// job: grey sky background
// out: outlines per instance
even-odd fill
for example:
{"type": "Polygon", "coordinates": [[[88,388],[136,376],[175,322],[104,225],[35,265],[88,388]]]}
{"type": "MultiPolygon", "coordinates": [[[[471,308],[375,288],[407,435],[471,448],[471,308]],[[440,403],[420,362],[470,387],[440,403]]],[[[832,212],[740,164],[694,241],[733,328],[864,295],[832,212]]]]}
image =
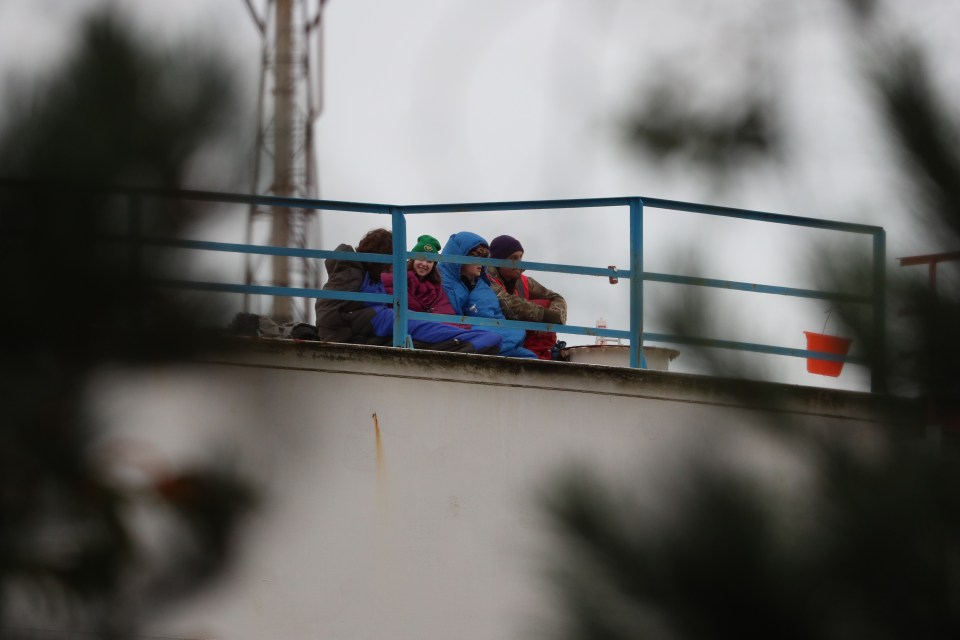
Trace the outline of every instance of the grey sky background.
{"type": "MultiPolygon", "coordinates": [[[[911,204],[891,167],[889,148],[861,92],[849,29],[836,0],[779,1],[777,12],[759,12],[770,0],[483,0],[329,0],[325,14],[324,112],[315,126],[321,198],[399,204],[641,195],[880,225],[888,230],[888,268],[897,273],[894,257],[948,250],[911,222],[911,204]],[[626,144],[622,127],[634,100],[660,74],[669,72],[698,81],[689,99],[699,105],[732,104],[741,79],[763,84],[785,104],[788,149],[785,163],[759,165],[717,180],[694,168],[647,159],[626,144]],[[744,44],[761,40],[773,54],[750,60],[744,44]]],[[[0,0],[0,93],[13,76],[35,76],[70,50],[78,18],[93,7],[109,3],[127,13],[144,34],[169,42],[195,41],[218,47],[238,69],[254,105],[260,54],[259,37],[241,0],[0,0]]],[[[646,269],[808,288],[815,247],[835,242],[821,232],[648,209],[645,230],[646,269]]],[[[489,238],[507,232],[522,240],[528,260],[598,266],[628,264],[628,230],[626,209],[409,216],[408,237],[429,233],[445,242],[450,233],[468,228],[489,238]]],[[[826,304],[724,291],[708,296],[717,303],[711,337],[804,348],[803,330],[821,330],[826,304]]],[[[960,4],[949,0],[916,0],[910,3],[888,2],[897,28],[919,37],[934,57],[937,80],[947,96],[960,81],[954,32],[960,18],[960,4]]],[[[597,279],[536,273],[532,276],[568,297],[571,324],[592,326],[601,315],[613,328],[628,328],[628,286],[597,279]]],[[[849,366],[838,380],[807,374],[803,359],[747,356],[774,380],[864,390],[868,380],[861,368],[849,366]]],[[[322,221],[321,248],[356,242],[367,229],[390,224],[371,215],[326,213],[322,221]]],[[[200,234],[226,241],[243,241],[245,212],[231,212],[200,234]]],[[[666,286],[647,286],[647,330],[663,331],[656,309],[671,295],[666,286]]],[[[232,176],[204,176],[193,187],[248,190],[232,176]]],[[[696,364],[680,355],[673,369],[696,372],[696,364]]],[[[868,251],[869,238],[861,237],[853,250],[868,251]]],[[[224,277],[237,279],[236,268],[227,264],[224,277]]],[[[254,120],[239,136],[253,136],[254,120]]],[[[567,335],[572,344],[591,341],[567,335]]]]}

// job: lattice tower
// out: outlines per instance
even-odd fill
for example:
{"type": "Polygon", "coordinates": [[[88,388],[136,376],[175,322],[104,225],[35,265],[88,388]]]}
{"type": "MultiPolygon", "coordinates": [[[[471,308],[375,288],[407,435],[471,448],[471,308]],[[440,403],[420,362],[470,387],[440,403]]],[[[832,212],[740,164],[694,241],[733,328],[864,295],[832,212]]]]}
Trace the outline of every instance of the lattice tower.
{"type": "MultiPolygon", "coordinates": [[[[262,52],[253,192],[257,194],[312,198],[319,197],[317,169],[315,164],[313,126],[322,109],[322,11],[326,0],[267,0],[258,7],[253,0],[244,0],[262,37],[262,52]]],[[[248,211],[247,244],[300,248],[320,248],[320,213],[312,209],[254,206],[248,211]]],[[[320,286],[321,261],[299,257],[247,255],[245,274],[246,284],[316,288],[320,286]]],[[[245,296],[245,310],[270,316],[279,323],[295,320],[313,323],[313,300],[308,298],[252,296],[245,296]]]]}

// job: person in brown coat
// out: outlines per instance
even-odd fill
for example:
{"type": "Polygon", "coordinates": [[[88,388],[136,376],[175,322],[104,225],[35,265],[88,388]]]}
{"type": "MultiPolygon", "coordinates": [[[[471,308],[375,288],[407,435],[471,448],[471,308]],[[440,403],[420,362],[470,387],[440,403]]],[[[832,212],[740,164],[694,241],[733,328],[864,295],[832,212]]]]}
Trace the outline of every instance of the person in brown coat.
{"type": "MultiPolygon", "coordinates": [[[[561,295],[545,287],[533,278],[525,275],[522,269],[502,267],[488,267],[487,273],[491,286],[496,293],[504,315],[508,319],[557,324],[565,324],[567,315],[567,303],[561,295]]],[[[490,244],[490,258],[509,260],[523,260],[524,248],[518,240],[508,235],[502,235],[493,239],[490,244]]],[[[541,359],[551,359],[551,350],[556,342],[556,333],[550,332],[528,331],[524,347],[534,352],[541,359]]]]}

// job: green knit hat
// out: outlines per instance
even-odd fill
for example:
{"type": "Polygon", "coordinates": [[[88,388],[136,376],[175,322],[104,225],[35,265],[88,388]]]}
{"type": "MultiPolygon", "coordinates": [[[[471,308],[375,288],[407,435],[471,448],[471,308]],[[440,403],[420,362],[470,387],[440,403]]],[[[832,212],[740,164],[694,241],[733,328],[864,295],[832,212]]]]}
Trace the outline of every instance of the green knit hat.
{"type": "Polygon", "coordinates": [[[410,251],[414,253],[439,253],[441,249],[441,244],[437,239],[429,235],[421,235],[418,239],[417,244],[410,251]]]}

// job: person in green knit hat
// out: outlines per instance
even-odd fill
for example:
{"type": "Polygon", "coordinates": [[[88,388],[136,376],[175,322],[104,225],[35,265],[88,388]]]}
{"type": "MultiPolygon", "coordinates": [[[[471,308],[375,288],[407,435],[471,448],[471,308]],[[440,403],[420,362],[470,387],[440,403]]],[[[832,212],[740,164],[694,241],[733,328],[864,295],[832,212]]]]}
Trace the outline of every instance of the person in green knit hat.
{"type": "MultiPolygon", "coordinates": [[[[456,315],[442,284],[441,275],[436,262],[424,259],[410,259],[407,264],[408,296],[408,308],[413,311],[432,313],[456,315]]],[[[429,235],[420,235],[416,244],[410,251],[414,253],[439,253],[442,247],[437,239],[429,235]]],[[[393,274],[384,274],[383,280],[386,292],[392,294],[393,290],[393,274]]],[[[471,328],[468,324],[463,327],[471,328]]]]}
{"type": "MultiPolygon", "coordinates": [[[[408,272],[413,271],[420,280],[427,280],[437,285],[441,284],[440,272],[436,268],[436,262],[422,259],[413,259],[408,261],[407,268],[408,272]]],[[[419,235],[416,245],[411,250],[412,253],[439,253],[441,248],[440,242],[435,238],[429,235],[419,235]]]]}

